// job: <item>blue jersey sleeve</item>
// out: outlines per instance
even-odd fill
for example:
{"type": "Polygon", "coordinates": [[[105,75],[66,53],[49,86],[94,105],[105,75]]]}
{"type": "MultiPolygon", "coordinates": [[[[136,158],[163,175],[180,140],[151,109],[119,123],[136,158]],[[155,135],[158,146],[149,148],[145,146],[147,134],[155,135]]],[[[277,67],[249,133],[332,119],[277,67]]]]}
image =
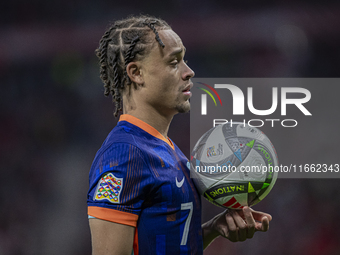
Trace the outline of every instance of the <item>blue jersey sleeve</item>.
{"type": "Polygon", "coordinates": [[[146,168],[143,156],[139,149],[130,144],[121,143],[112,145],[102,152],[98,152],[90,171],[90,185],[87,202],[88,204],[88,215],[97,218],[136,227],[138,218],[145,198],[145,194],[147,194],[148,184],[153,182],[149,178],[147,171],[142,170],[146,168]]]}

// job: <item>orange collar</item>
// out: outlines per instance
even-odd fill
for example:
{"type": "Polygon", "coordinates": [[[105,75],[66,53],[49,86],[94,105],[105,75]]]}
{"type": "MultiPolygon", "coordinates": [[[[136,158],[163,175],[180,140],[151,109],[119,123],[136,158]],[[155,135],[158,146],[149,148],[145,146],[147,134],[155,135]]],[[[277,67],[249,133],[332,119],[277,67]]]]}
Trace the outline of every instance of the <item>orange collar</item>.
{"type": "Polygon", "coordinates": [[[141,120],[131,115],[127,114],[123,114],[122,116],[121,114],[119,121],[126,121],[140,128],[151,135],[167,143],[173,150],[175,149],[173,144],[171,140],[169,138],[165,138],[162,134],[153,127],[141,120]]]}

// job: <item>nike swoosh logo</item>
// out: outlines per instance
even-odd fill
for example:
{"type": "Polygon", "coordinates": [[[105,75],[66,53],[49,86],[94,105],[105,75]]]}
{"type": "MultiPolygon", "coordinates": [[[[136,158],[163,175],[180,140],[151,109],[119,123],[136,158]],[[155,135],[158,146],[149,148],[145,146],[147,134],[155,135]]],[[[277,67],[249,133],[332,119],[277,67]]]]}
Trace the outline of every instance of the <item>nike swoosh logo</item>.
{"type": "Polygon", "coordinates": [[[181,188],[183,184],[185,179],[183,175],[183,179],[179,182],[177,179],[177,176],[176,179],[176,186],[179,188],[181,188]]]}

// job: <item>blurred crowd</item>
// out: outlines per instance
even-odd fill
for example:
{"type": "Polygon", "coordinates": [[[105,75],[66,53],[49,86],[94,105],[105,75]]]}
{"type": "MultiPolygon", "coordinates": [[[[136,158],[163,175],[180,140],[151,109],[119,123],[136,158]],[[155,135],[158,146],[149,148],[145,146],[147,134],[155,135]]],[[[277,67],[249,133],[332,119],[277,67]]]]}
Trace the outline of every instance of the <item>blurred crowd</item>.
{"type": "MultiPolygon", "coordinates": [[[[167,3],[147,1],[139,8],[136,1],[129,1],[122,4],[88,0],[84,1],[35,1],[31,2],[15,1],[3,1],[0,5],[0,82],[2,90],[0,104],[0,160],[1,164],[0,193],[0,255],[48,255],[53,254],[82,255],[91,254],[91,249],[86,207],[86,196],[88,185],[88,172],[95,153],[117,121],[113,116],[113,105],[110,98],[105,98],[103,94],[104,89],[99,78],[99,68],[94,53],[100,38],[109,22],[132,14],[147,13],[164,18],[181,37],[187,49],[187,58],[197,77],[338,77],[340,62],[340,14],[340,6],[335,0],[321,3],[317,1],[218,1],[171,1],[167,3]]],[[[257,233],[254,238],[243,243],[231,243],[220,238],[209,247],[205,254],[335,254],[340,254],[338,213],[340,209],[339,180],[284,179],[278,181],[270,195],[254,209],[272,213],[273,219],[269,233],[257,233]]],[[[169,135],[189,157],[189,115],[185,114],[175,117],[170,129],[169,135]]],[[[207,220],[222,210],[203,201],[203,220],[207,220]]]]}

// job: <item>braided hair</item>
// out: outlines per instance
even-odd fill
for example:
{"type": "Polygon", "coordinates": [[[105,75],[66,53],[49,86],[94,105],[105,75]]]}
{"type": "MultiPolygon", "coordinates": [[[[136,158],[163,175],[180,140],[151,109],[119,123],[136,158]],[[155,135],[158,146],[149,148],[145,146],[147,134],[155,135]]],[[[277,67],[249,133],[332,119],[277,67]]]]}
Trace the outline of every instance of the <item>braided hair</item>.
{"type": "Polygon", "coordinates": [[[100,41],[98,49],[96,49],[96,54],[99,59],[100,67],[100,77],[104,84],[104,95],[107,96],[112,95],[112,99],[115,104],[115,109],[114,116],[117,117],[122,110],[122,99],[120,91],[124,89],[126,86],[131,84],[131,80],[127,74],[126,68],[128,64],[134,60],[141,60],[148,52],[148,50],[153,42],[149,37],[150,32],[155,34],[155,39],[163,49],[165,46],[159,36],[157,29],[159,30],[172,29],[164,20],[149,16],[141,15],[137,17],[129,17],[129,18],[117,21],[107,29],[100,41]]]}

